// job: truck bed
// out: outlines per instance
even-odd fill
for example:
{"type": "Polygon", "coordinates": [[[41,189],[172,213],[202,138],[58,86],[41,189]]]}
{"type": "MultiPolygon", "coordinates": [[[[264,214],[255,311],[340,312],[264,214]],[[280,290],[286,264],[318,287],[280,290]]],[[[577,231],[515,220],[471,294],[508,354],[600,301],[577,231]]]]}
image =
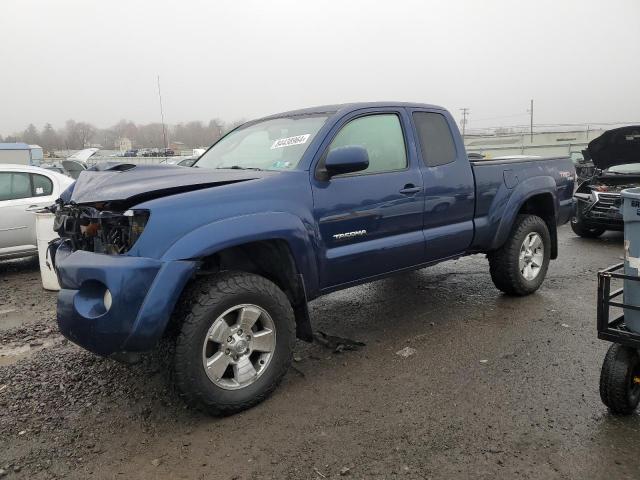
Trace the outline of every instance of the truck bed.
{"type": "Polygon", "coordinates": [[[476,200],[474,213],[475,231],[472,249],[480,251],[491,250],[508,231],[503,231],[511,227],[504,223],[504,218],[511,218],[518,212],[513,210],[519,208],[529,198],[545,192],[557,212],[555,223],[560,224],[565,223],[573,215],[573,180],[575,176],[575,170],[569,157],[513,157],[489,160],[470,160],[475,180],[476,189],[475,196],[476,200]],[[556,195],[550,195],[548,191],[554,191],[556,195]]]}

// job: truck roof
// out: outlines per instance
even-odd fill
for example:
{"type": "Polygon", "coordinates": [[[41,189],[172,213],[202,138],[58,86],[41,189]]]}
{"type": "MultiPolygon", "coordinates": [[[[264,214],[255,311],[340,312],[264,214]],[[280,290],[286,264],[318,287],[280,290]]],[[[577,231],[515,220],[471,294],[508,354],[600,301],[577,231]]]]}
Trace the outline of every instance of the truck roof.
{"type": "Polygon", "coordinates": [[[24,143],[0,143],[0,150],[28,150],[31,148],[28,144],[24,143]]]}
{"type": "Polygon", "coordinates": [[[425,108],[445,110],[440,106],[430,104],[409,102],[385,101],[378,102],[358,102],[318,106],[288,111],[262,117],[260,120],[271,118],[276,118],[286,116],[302,115],[326,113],[331,114],[342,113],[346,113],[357,110],[367,108],[394,107],[425,108]]]}

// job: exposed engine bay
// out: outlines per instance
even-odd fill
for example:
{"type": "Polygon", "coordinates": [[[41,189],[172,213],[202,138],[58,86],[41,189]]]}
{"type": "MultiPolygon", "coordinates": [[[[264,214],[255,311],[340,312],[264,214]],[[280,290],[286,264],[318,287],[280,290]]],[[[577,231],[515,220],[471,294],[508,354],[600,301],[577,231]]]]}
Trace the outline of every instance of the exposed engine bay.
{"type": "Polygon", "coordinates": [[[72,250],[83,250],[97,253],[114,254],[122,254],[127,252],[135,243],[142,233],[149,218],[149,210],[130,209],[123,212],[103,209],[107,204],[97,204],[93,206],[83,206],[75,204],[65,205],[58,204],[55,214],[54,229],[64,241],[69,242],[72,250]]]}
{"type": "Polygon", "coordinates": [[[579,187],[579,189],[586,184],[589,190],[593,191],[602,192],[618,193],[625,189],[639,186],[640,182],[640,177],[638,177],[638,181],[634,183],[629,182],[629,178],[620,179],[608,177],[595,176],[591,182],[587,182],[579,187]]]}

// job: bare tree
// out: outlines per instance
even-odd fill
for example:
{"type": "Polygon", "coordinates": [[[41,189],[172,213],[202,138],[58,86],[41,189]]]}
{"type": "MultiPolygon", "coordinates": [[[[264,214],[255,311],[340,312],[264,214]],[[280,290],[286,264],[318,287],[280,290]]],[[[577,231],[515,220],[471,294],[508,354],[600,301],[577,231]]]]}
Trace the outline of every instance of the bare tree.
{"type": "MultiPolygon", "coordinates": [[[[136,148],[155,147],[159,148],[163,146],[162,124],[158,123],[138,125],[129,120],[123,119],[111,127],[99,129],[87,122],[70,119],[66,122],[64,127],[56,130],[50,123],[46,123],[41,133],[32,123],[23,132],[5,137],[4,142],[19,141],[39,144],[47,151],[52,151],[63,148],[67,149],[78,150],[86,147],[92,143],[98,144],[107,149],[117,148],[119,138],[128,138],[136,148]]],[[[245,120],[238,120],[227,124],[219,118],[215,118],[206,123],[199,121],[191,121],[170,127],[171,137],[176,140],[184,143],[187,148],[207,147],[219,140],[223,135],[237,126],[242,124],[245,120]]]]}
{"type": "Polygon", "coordinates": [[[213,143],[217,141],[224,135],[225,129],[225,125],[223,121],[217,118],[210,120],[209,125],[210,142],[213,143]]]}
{"type": "Polygon", "coordinates": [[[40,135],[37,128],[33,124],[29,124],[28,126],[22,134],[22,139],[24,143],[31,144],[40,144],[40,135]]]}
{"type": "Polygon", "coordinates": [[[65,125],[65,144],[67,149],[82,149],[89,144],[89,140],[92,138],[96,131],[94,126],[86,122],[76,122],[73,120],[68,120],[65,125]]]}
{"type": "Polygon", "coordinates": [[[57,133],[50,123],[46,123],[44,127],[40,136],[41,137],[40,144],[45,151],[52,152],[57,149],[61,147],[60,139],[57,133]]]}
{"type": "Polygon", "coordinates": [[[138,134],[136,140],[136,145],[143,147],[152,147],[161,148],[164,144],[162,128],[162,123],[152,123],[143,126],[139,126],[137,129],[138,134]]]}
{"type": "Polygon", "coordinates": [[[92,125],[88,123],[84,122],[79,122],[75,125],[77,126],[79,138],[81,142],[82,148],[84,148],[89,145],[91,139],[96,132],[96,128],[92,125]]]}
{"type": "Polygon", "coordinates": [[[226,124],[224,133],[227,133],[232,130],[245,123],[246,123],[246,119],[239,119],[227,124],[226,124]]]}

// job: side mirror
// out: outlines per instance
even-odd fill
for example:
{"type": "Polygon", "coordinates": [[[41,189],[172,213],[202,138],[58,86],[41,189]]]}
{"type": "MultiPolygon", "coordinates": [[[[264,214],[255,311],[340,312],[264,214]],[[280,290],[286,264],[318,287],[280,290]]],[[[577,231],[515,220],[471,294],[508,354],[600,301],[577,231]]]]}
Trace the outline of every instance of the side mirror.
{"type": "Polygon", "coordinates": [[[360,146],[346,146],[334,149],[329,152],[326,158],[324,167],[326,172],[327,179],[335,175],[350,173],[365,170],[369,165],[369,160],[367,150],[360,146]]]}

